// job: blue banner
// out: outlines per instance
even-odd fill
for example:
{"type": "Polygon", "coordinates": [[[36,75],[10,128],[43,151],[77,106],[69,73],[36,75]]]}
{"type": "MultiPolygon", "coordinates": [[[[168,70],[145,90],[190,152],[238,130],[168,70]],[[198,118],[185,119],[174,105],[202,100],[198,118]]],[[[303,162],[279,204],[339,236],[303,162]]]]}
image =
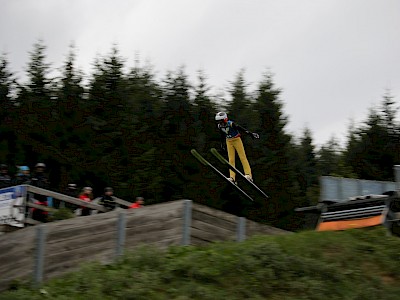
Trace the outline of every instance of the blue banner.
{"type": "Polygon", "coordinates": [[[6,188],[0,189],[0,224],[5,224],[18,227],[24,227],[25,213],[26,186],[17,186],[6,188]]]}

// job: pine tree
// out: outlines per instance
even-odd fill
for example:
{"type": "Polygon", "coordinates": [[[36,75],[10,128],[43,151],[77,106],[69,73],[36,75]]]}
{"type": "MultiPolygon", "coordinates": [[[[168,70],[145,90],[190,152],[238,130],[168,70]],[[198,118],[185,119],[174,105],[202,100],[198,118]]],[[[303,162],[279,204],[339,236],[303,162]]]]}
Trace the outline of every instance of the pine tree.
{"type": "Polygon", "coordinates": [[[128,192],[145,197],[147,203],[161,202],[163,198],[162,193],[164,189],[163,168],[163,162],[160,156],[162,144],[160,134],[160,124],[162,124],[162,90],[157,82],[151,65],[140,67],[138,62],[130,72],[128,79],[128,92],[126,96],[127,106],[122,128],[124,140],[124,148],[127,153],[127,171],[123,180],[127,185],[128,192]]]}
{"type": "Polygon", "coordinates": [[[164,194],[167,199],[174,197],[182,198],[186,181],[187,180],[185,175],[190,167],[190,153],[194,140],[194,131],[193,124],[192,105],[190,99],[190,92],[191,86],[182,66],[175,73],[168,72],[164,81],[163,92],[164,90],[164,104],[162,120],[160,131],[163,137],[160,139],[163,141],[162,154],[164,161],[162,172],[165,174],[166,181],[164,194]]]}
{"type": "MultiPolygon", "coordinates": [[[[45,52],[47,48],[42,40],[40,40],[34,44],[34,48],[32,52],[30,52],[30,60],[27,71],[29,79],[27,86],[29,90],[34,96],[41,97],[48,97],[50,90],[50,86],[51,81],[48,77],[50,70],[50,64],[45,62],[46,56],[45,52]]],[[[43,105],[49,103],[40,103],[43,105]]],[[[35,100],[39,101],[41,98],[35,100]]]]}
{"type": "Polygon", "coordinates": [[[16,92],[15,80],[13,75],[9,69],[9,61],[4,53],[0,58],[0,163],[15,164],[16,147],[15,142],[16,139],[12,125],[12,121],[16,116],[16,106],[14,105],[15,99],[13,96],[16,92]]]}
{"type": "Polygon", "coordinates": [[[57,165],[61,190],[64,190],[66,185],[70,182],[78,181],[81,177],[85,177],[85,171],[91,167],[84,164],[88,160],[85,156],[86,153],[85,148],[91,148],[87,137],[90,136],[90,127],[85,122],[84,102],[86,101],[85,96],[85,90],[83,86],[83,75],[76,67],[76,56],[74,46],[71,45],[61,71],[62,75],[58,83],[56,114],[55,134],[59,138],[51,144],[56,147],[58,151],[57,163],[54,162],[53,169],[57,165]]]}
{"type": "Polygon", "coordinates": [[[7,58],[4,53],[0,58],[0,106],[1,120],[4,121],[5,114],[11,109],[13,105],[12,101],[13,101],[12,95],[14,82],[13,74],[9,71],[9,63],[7,58]]]}
{"type": "Polygon", "coordinates": [[[383,120],[383,125],[386,129],[388,142],[386,147],[388,156],[392,156],[391,160],[394,164],[398,164],[400,161],[400,126],[396,119],[396,115],[398,114],[399,109],[396,105],[394,98],[391,94],[390,90],[387,90],[384,95],[381,104],[381,112],[383,120]]]}
{"type": "Polygon", "coordinates": [[[164,81],[164,101],[165,105],[164,110],[164,116],[165,124],[168,129],[166,134],[175,135],[181,135],[186,136],[192,122],[190,96],[190,92],[191,87],[188,81],[187,75],[185,73],[183,67],[180,67],[176,73],[168,72],[164,81]]]}
{"type": "Polygon", "coordinates": [[[395,157],[392,151],[389,131],[384,125],[383,117],[375,110],[371,109],[368,118],[364,125],[355,131],[352,140],[348,145],[345,152],[345,158],[346,164],[353,167],[354,172],[358,178],[376,180],[393,180],[393,166],[395,163],[395,157]]]}
{"type": "Polygon", "coordinates": [[[395,118],[398,111],[398,107],[394,107],[395,103],[394,98],[391,94],[389,90],[387,90],[384,95],[383,98],[381,105],[381,111],[383,120],[383,126],[387,128],[388,132],[392,134],[395,134],[396,122],[395,118]]]}
{"type": "Polygon", "coordinates": [[[266,219],[272,224],[282,227],[289,228],[295,225],[295,221],[290,219],[294,216],[294,208],[301,206],[299,195],[299,190],[295,183],[296,181],[294,167],[291,163],[291,155],[293,148],[290,135],[285,132],[285,127],[287,123],[287,119],[282,110],[283,104],[279,98],[281,91],[275,87],[271,74],[266,74],[258,87],[254,109],[258,114],[258,125],[256,130],[260,133],[260,144],[257,148],[257,159],[256,163],[252,165],[253,175],[257,184],[263,188],[271,196],[267,202],[263,203],[264,209],[257,211],[266,215],[258,215],[256,219],[259,221],[265,221],[266,219]]]}
{"type": "Polygon", "coordinates": [[[309,189],[316,186],[318,184],[317,161],[316,159],[315,148],[313,144],[312,137],[310,129],[306,127],[303,132],[303,135],[300,140],[300,144],[296,152],[298,153],[297,158],[295,161],[298,169],[298,176],[297,176],[302,196],[306,196],[309,189]]]}
{"type": "Polygon", "coordinates": [[[85,90],[83,86],[83,76],[81,72],[76,67],[76,57],[75,48],[71,44],[70,49],[63,67],[61,80],[60,85],[61,95],[59,95],[57,103],[60,118],[66,121],[70,119],[76,120],[81,118],[82,105],[83,99],[85,95],[85,90]]]}
{"type": "Polygon", "coordinates": [[[96,59],[94,74],[89,87],[89,96],[86,109],[89,113],[86,121],[91,127],[92,133],[89,157],[93,166],[91,171],[97,175],[97,179],[93,176],[93,180],[98,180],[97,184],[110,185],[117,189],[122,182],[126,168],[127,152],[124,146],[123,128],[123,120],[125,120],[127,107],[126,96],[128,89],[128,84],[127,77],[124,72],[124,59],[120,57],[118,49],[114,46],[109,55],[102,59],[96,59]]]}
{"type": "Polygon", "coordinates": [[[27,70],[28,76],[28,80],[25,85],[21,86],[21,92],[16,100],[19,106],[18,113],[24,118],[19,118],[15,120],[14,125],[20,143],[24,149],[25,155],[22,162],[16,162],[31,165],[35,164],[38,160],[43,161],[51,159],[53,155],[53,148],[49,146],[51,142],[57,139],[54,133],[54,129],[55,121],[54,116],[56,103],[52,88],[52,81],[49,77],[50,69],[50,65],[46,61],[46,47],[42,41],[39,41],[34,44],[32,53],[30,51],[30,59],[27,70]]]}
{"type": "Polygon", "coordinates": [[[214,119],[216,111],[215,106],[209,94],[211,88],[207,85],[205,76],[203,72],[199,70],[198,75],[198,84],[195,88],[193,115],[194,116],[195,140],[195,148],[200,151],[204,151],[219,143],[219,134],[214,119]]]}
{"type": "MultiPolygon", "coordinates": [[[[211,87],[207,84],[205,75],[203,71],[199,71],[197,75],[197,84],[194,89],[194,104],[193,111],[194,125],[193,148],[195,148],[201,153],[206,156],[210,156],[209,149],[213,147],[220,148],[220,135],[217,128],[215,120],[216,109],[213,101],[213,97],[210,93],[211,87]]],[[[196,160],[191,158],[192,165],[189,165],[189,169],[188,173],[191,182],[189,183],[186,194],[188,198],[192,199],[197,202],[202,203],[209,206],[221,208],[222,207],[220,194],[223,192],[220,188],[221,181],[206,168],[200,166],[196,160]]]]}
{"type": "Polygon", "coordinates": [[[341,159],[341,150],[338,142],[335,137],[331,137],[325,144],[321,146],[317,153],[317,162],[318,174],[322,176],[331,176],[340,174],[339,169],[339,163],[341,159]]]}
{"type": "Polygon", "coordinates": [[[248,109],[250,105],[250,98],[247,91],[248,85],[245,80],[244,75],[244,70],[242,70],[236,74],[235,80],[231,84],[229,91],[232,100],[228,103],[227,107],[229,114],[229,118],[236,121],[244,126],[248,126],[250,122],[251,116],[248,115],[248,109]]]}
{"type": "Polygon", "coordinates": [[[116,129],[113,125],[118,124],[126,106],[125,100],[127,89],[127,80],[123,70],[124,66],[124,59],[119,54],[119,50],[114,46],[109,55],[102,59],[97,59],[95,63],[95,68],[89,91],[89,103],[92,113],[91,117],[94,125],[108,131],[113,131],[116,129]]]}
{"type": "MultiPolygon", "coordinates": [[[[161,121],[162,95],[162,91],[160,86],[156,81],[154,72],[152,66],[148,65],[141,67],[137,64],[130,72],[128,76],[128,91],[126,96],[127,106],[126,108],[128,112],[127,116],[132,124],[136,126],[136,130],[142,131],[145,130],[149,133],[156,133],[161,121]]],[[[143,141],[148,140],[145,137],[143,141]]]]}

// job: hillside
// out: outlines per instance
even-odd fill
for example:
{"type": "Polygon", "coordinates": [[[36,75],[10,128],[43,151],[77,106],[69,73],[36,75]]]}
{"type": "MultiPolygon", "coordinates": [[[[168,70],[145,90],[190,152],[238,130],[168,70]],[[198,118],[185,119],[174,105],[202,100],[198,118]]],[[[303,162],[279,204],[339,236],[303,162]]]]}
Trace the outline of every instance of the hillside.
{"type": "Polygon", "coordinates": [[[377,228],[339,232],[303,232],[291,235],[271,236],[257,236],[240,243],[231,242],[217,243],[205,246],[172,247],[163,252],[155,248],[144,247],[123,257],[120,261],[111,265],[90,264],[83,267],[80,271],[49,281],[40,290],[32,290],[20,283],[15,283],[14,289],[0,294],[1,300],[30,299],[217,299],[384,299],[400,299],[400,239],[388,236],[383,226],[377,228]]]}

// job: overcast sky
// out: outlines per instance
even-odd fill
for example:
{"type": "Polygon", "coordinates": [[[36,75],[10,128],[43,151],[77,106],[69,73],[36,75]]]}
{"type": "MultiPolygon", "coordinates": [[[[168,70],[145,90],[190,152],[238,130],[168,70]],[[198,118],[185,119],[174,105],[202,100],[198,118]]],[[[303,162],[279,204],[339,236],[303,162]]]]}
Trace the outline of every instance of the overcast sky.
{"type": "Polygon", "coordinates": [[[47,59],[53,68],[59,68],[65,60],[70,44],[74,42],[77,53],[77,64],[86,74],[90,74],[93,61],[99,55],[107,55],[115,43],[121,55],[127,59],[127,66],[133,66],[135,55],[139,55],[142,61],[149,60],[160,76],[183,65],[194,84],[197,70],[203,69],[210,85],[217,91],[225,91],[240,69],[244,68],[246,80],[251,84],[259,82],[266,69],[273,73],[276,86],[282,89],[281,99],[284,104],[283,109],[289,120],[287,131],[299,137],[306,126],[310,129],[316,145],[324,144],[333,136],[344,142],[351,119],[357,125],[367,117],[369,108],[379,105],[385,92],[389,88],[397,104],[400,99],[400,0],[0,0],[0,52],[7,54],[11,69],[22,81],[34,43],[41,39],[47,47],[47,59]]]}

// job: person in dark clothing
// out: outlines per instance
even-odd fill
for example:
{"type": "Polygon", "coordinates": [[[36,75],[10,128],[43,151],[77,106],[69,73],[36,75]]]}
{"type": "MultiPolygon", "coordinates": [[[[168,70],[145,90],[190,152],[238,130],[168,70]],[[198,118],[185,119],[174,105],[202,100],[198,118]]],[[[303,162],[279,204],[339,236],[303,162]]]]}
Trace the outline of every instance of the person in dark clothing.
{"type": "MultiPolygon", "coordinates": [[[[27,166],[17,166],[18,170],[16,175],[13,179],[11,184],[15,186],[20,185],[30,185],[31,183],[31,179],[30,168],[27,166]]],[[[29,209],[27,206],[26,209],[25,213],[26,217],[31,217],[32,213],[32,209],[29,209]]],[[[31,202],[31,200],[32,194],[28,192],[26,201],[31,202]]]]}
{"type": "MultiPolygon", "coordinates": [[[[65,190],[64,194],[74,198],[76,198],[78,197],[78,193],[77,186],[75,183],[69,183],[67,186],[66,190],[65,190]]],[[[77,205],[67,202],[64,203],[64,204],[66,208],[70,209],[72,211],[76,210],[78,207],[77,205]]]]}
{"type": "Polygon", "coordinates": [[[4,164],[0,164],[0,188],[5,188],[11,186],[12,184],[11,176],[8,173],[8,166],[4,164]]]}
{"type": "MultiPolygon", "coordinates": [[[[35,166],[35,171],[31,179],[31,185],[34,186],[45,189],[49,189],[49,182],[46,175],[45,174],[46,165],[43,163],[37,163],[35,166]]],[[[46,222],[48,217],[48,213],[44,211],[36,209],[33,209],[32,218],[39,221],[44,222],[46,222]]],[[[34,194],[34,203],[39,205],[48,206],[48,201],[47,196],[38,194],[34,194]]]]}
{"type": "Polygon", "coordinates": [[[28,166],[19,166],[18,168],[18,172],[16,176],[13,181],[13,185],[31,184],[31,180],[30,169],[28,166]]]}
{"type": "Polygon", "coordinates": [[[73,183],[69,183],[67,186],[66,191],[65,189],[65,194],[71,197],[72,197],[76,198],[78,195],[77,189],[77,185],[73,183]]]}
{"type": "MultiPolygon", "coordinates": [[[[32,219],[42,222],[47,222],[48,220],[48,212],[40,209],[34,208],[32,208],[32,219]]],[[[43,201],[35,199],[34,203],[39,205],[48,206],[47,201],[43,201]]]]}
{"type": "Polygon", "coordinates": [[[35,166],[35,171],[31,179],[31,185],[41,188],[45,189],[49,189],[50,186],[49,181],[45,173],[46,165],[43,163],[37,163],[35,166]]]}
{"type": "Polygon", "coordinates": [[[113,188],[109,187],[107,187],[104,189],[104,193],[100,198],[98,202],[98,204],[102,205],[109,211],[116,209],[118,207],[119,207],[115,200],[113,196],[114,191],[113,188]]]}

